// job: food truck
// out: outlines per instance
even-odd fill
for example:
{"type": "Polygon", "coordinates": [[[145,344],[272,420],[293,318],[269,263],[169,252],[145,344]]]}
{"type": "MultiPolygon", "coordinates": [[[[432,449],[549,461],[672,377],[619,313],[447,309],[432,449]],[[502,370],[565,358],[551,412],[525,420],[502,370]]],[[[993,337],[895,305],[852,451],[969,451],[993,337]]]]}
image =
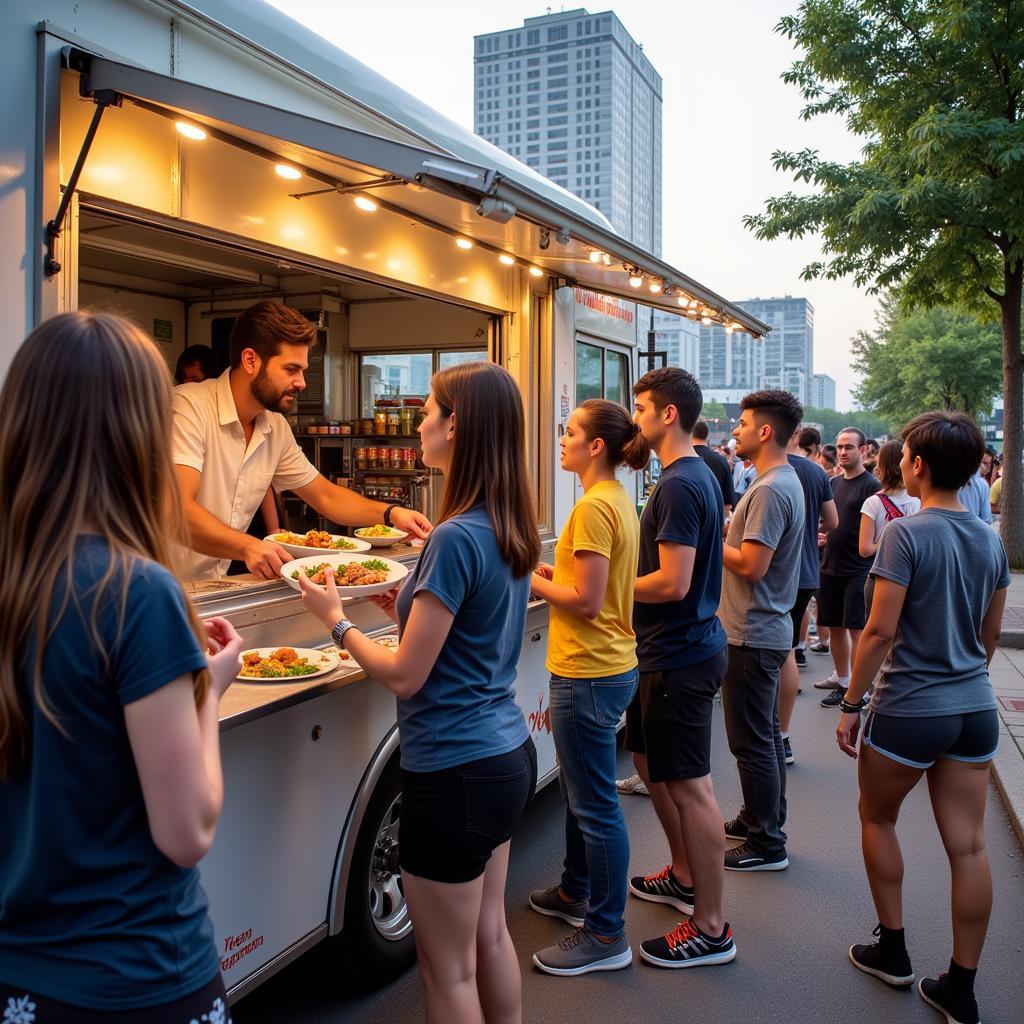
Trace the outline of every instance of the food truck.
{"type": "MultiPolygon", "coordinates": [[[[759,336],[768,328],[694,280],[620,236],[597,210],[433,110],[279,12],[249,0],[40,0],[3,7],[0,20],[6,102],[0,110],[0,290],[6,315],[0,331],[0,375],[26,332],[46,317],[75,308],[119,310],[149,331],[172,365],[185,346],[201,343],[223,352],[233,319],[252,302],[266,297],[297,308],[317,324],[318,340],[293,426],[301,444],[325,474],[368,492],[398,488],[429,517],[437,507],[438,480],[417,466],[412,420],[374,420],[380,398],[404,408],[405,396],[423,396],[431,372],[464,359],[490,359],[506,367],[520,385],[527,413],[527,449],[546,558],[575,498],[573,478],[557,469],[557,440],[577,400],[601,395],[627,404],[638,367],[638,302],[759,336]]],[[[415,951],[398,866],[400,806],[395,699],[350,661],[315,679],[234,684],[221,703],[225,804],[214,847],[201,866],[229,994],[236,1000],[310,947],[326,939],[368,979],[409,963],[415,951]]],[[[328,639],[285,582],[229,576],[184,582],[201,616],[226,615],[253,648],[283,645],[327,649],[328,639]]],[[[556,774],[544,664],[549,612],[542,601],[530,604],[516,686],[539,756],[541,785],[556,774]]],[[[347,614],[374,637],[390,634],[391,624],[370,601],[354,601],[347,614]]],[[[322,528],[303,506],[285,501],[290,522],[322,528]]],[[[418,556],[414,546],[397,546],[386,553],[407,563],[418,556]]]]}

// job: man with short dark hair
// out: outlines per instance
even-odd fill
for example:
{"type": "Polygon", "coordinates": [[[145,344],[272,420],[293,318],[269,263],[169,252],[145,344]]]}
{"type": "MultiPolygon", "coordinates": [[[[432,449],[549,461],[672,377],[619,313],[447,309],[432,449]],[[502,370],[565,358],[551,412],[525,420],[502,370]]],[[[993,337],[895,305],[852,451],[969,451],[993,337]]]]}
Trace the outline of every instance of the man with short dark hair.
{"type": "Polygon", "coordinates": [[[701,418],[694,426],[693,435],[693,442],[694,448],[699,457],[708,465],[718,482],[722,492],[724,507],[724,515],[729,516],[735,503],[732,487],[732,475],[727,459],[722,455],[708,446],[707,441],[709,434],[708,423],[701,418]]]}
{"type": "Polygon", "coordinates": [[[798,593],[805,500],[796,472],[787,460],[787,446],[804,413],[800,404],[790,392],[769,390],[749,394],[742,399],[740,422],[734,433],[738,455],[749,458],[758,475],[736,506],[722,553],[725,570],[719,616],[728,636],[728,666],[723,683],[722,697],[729,747],[736,758],[743,795],[743,808],[725,827],[726,836],[743,841],[725,854],[725,869],[736,871],[777,871],[788,867],[784,826],[786,814],[786,766],[778,712],[780,669],[792,646],[792,620],[790,614],[798,593]]]}
{"type": "Polygon", "coordinates": [[[864,443],[864,469],[869,473],[874,474],[877,464],[880,447],[879,442],[873,438],[867,438],[864,443]]]}
{"type": "Polygon", "coordinates": [[[817,428],[811,427],[804,427],[799,432],[797,440],[797,445],[803,455],[809,459],[815,459],[820,451],[821,445],[821,435],[817,428]]]}
{"type": "Polygon", "coordinates": [[[280,567],[292,557],[279,545],[245,533],[270,484],[277,490],[291,490],[331,521],[352,526],[368,526],[382,521],[424,538],[431,524],[418,512],[371,500],[328,481],[309,461],[298,445],[283,414],[291,411],[305,384],[309,347],[316,341],[316,328],[300,312],[277,303],[264,300],[249,307],[237,320],[230,338],[231,367],[219,377],[176,387],[173,399],[173,460],[190,536],[190,578],[201,579],[225,574],[232,559],[243,561],[250,571],[265,579],[278,579],[280,567]]]}

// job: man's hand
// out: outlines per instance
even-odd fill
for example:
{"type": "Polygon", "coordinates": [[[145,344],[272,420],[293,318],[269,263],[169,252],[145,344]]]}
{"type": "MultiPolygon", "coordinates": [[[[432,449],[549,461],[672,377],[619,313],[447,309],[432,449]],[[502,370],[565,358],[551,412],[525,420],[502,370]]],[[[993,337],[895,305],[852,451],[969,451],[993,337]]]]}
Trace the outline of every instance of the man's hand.
{"type": "Polygon", "coordinates": [[[420,539],[424,539],[430,534],[432,527],[428,519],[414,510],[402,507],[396,507],[392,510],[390,518],[393,526],[420,539]]]}
{"type": "Polygon", "coordinates": [[[818,547],[822,549],[825,545],[827,540],[827,533],[819,532],[818,535],[818,547]]]}
{"type": "Polygon", "coordinates": [[[251,542],[246,549],[244,560],[247,567],[253,574],[263,579],[272,580],[279,578],[281,566],[287,562],[292,560],[292,556],[278,544],[253,538],[251,542]]]}

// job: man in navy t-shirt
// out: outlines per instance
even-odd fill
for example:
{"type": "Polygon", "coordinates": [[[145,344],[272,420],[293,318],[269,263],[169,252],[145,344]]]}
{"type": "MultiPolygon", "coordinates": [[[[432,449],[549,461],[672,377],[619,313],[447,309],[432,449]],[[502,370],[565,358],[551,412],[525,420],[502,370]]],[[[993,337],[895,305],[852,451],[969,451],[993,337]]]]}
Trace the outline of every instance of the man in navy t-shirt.
{"type": "Polygon", "coordinates": [[[721,815],[710,783],[711,704],[724,676],[726,635],[716,616],[721,591],[723,499],[716,477],[694,450],[692,433],[704,400],[695,377],[679,368],[669,367],[647,373],[634,385],[635,421],[665,468],[642,516],[638,576],[635,589],[634,621],[640,675],[637,694],[626,713],[626,747],[634,753],[635,767],[649,789],[670,848],[672,863],[659,873],[630,879],[630,892],[639,898],[672,905],[692,918],[667,934],[641,943],[641,957],[656,965],[674,967],[724,963],[736,957],[732,933],[722,911],[724,838],[721,815]]]}

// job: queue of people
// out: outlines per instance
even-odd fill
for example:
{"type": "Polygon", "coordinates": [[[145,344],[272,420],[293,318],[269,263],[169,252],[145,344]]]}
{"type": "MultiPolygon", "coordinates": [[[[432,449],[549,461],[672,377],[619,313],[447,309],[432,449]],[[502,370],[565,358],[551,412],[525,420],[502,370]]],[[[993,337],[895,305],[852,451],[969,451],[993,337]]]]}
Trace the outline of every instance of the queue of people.
{"type": "Polygon", "coordinates": [[[536,912],[571,925],[571,933],[532,956],[537,969],[559,976],[624,969],[634,960],[624,917],[629,896],[671,906],[685,917],[676,927],[639,943],[640,958],[660,968],[730,963],[738,948],[726,911],[725,873],[786,870],[788,722],[779,704],[815,581],[820,622],[832,627],[839,748],[858,759],[865,866],[879,921],[879,942],[849,948],[852,964],[896,987],[913,983],[900,899],[902,865],[894,828],[901,802],[925,773],[953,875],[953,956],[947,973],[920,981],[922,998],[955,1022],[977,1024],[973,987],[992,897],[981,821],[997,722],[988,674],[1010,578],[1000,540],[957,500],[982,460],[982,437],[968,416],[933,412],[908,424],[900,451],[901,491],[885,445],[878,452],[882,483],[863,471],[864,435],[844,429],[836,444],[842,475],[829,480],[808,460],[815,441],[799,431],[803,408],[787,391],[758,391],[743,398],[734,454],[753,473],[738,498],[695,440],[703,397],[695,377],[676,367],[649,372],[633,386],[633,414],[607,400],[582,403],[561,438],[562,470],[577,475],[584,492],[560,534],[552,566],[544,564],[527,470],[524,409],[513,377],[493,363],[467,363],[435,373],[420,430],[423,460],[446,480],[435,526],[413,511],[369,501],[323,479],[301,455],[282,418],[301,391],[311,336],[306,320],[273,303],[257,303],[235,325],[228,371],[177,389],[153,342],[129,322],[105,314],[69,313],[40,325],[18,350],[0,396],[0,551],[8,570],[0,584],[0,814],[15,826],[0,840],[0,1005],[31,1007],[32,1023],[230,1024],[198,862],[211,845],[222,799],[217,703],[239,669],[242,640],[228,620],[198,621],[172,570],[187,547],[193,573],[214,574],[236,558],[258,575],[275,575],[285,553],[244,531],[270,486],[293,489],[334,521],[355,525],[384,519],[427,540],[402,589],[372,599],[400,626],[397,649],[379,647],[346,618],[331,575],[322,588],[300,578],[303,602],[331,638],[397,698],[402,778],[401,864],[430,1024],[523,1020],[520,963],[504,915],[510,839],[536,785],[537,757],[513,688],[530,593],[550,603],[551,718],[566,804],[564,861],[558,883],[523,896],[536,912]],[[614,782],[616,728],[623,714],[636,772],[651,797],[671,861],[662,870],[629,878],[629,841],[614,782]],[[727,823],[716,801],[710,772],[714,698],[720,693],[744,803],[727,823]],[[653,450],[664,470],[639,522],[615,471],[641,468],[653,450]],[[817,580],[814,551],[820,529],[823,557],[817,580]]]}

